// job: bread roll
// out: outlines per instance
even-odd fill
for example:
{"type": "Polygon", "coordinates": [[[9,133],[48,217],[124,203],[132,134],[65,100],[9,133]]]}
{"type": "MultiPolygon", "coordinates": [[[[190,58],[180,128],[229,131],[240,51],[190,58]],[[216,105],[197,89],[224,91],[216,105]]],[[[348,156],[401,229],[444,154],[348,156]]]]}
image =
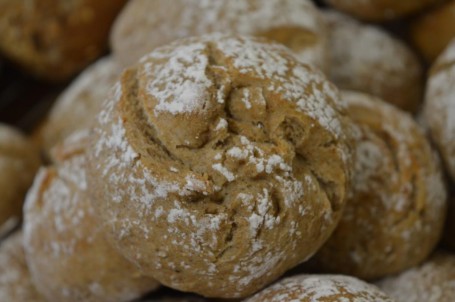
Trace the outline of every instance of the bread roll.
{"type": "Polygon", "coordinates": [[[103,102],[106,98],[110,88],[115,82],[121,71],[110,56],[101,59],[89,67],[76,78],[63,92],[58,98],[47,117],[43,125],[39,130],[37,134],[37,139],[42,147],[48,155],[52,147],[61,142],[71,134],[76,131],[89,128],[101,109],[103,102]]]}
{"type": "Polygon", "coordinates": [[[455,0],[450,0],[435,9],[424,14],[411,23],[411,37],[414,44],[427,61],[429,63],[433,62],[444,50],[450,42],[451,40],[455,38],[455,0]]]}
{"type": "Polygon", "coordinates": [[[445,162],[445,166],[451,177],[452,181],[455,181],[455,39],[439,58],[431,70],[426,89],[425,103],[423,111],[425,122],[429,129],[432,139],[436,144],[445,162]]]}
{"type": "Polygon", "coordinates": [[[324,11],[323,15],[328,25],[329,39],[330,70],[329,77],[339,88],[360,91],[377,96],[388,102],[408,111],[415,112],[421,104],[423,91],[423,85],[422,68],[416,56],[405,44],[377,26],[363,24],[345,15],[332,11],[324,11]]]}
{"type": "Polygon", "coordinates": [[[260,0],[236,1],[214,0],[210,1],[190,0],[157,0],[153,1],[145,0],[132,0],[126,7],[114,24],[111,40],[115,58],[124,66],[128,66],[153,49],[171,42],[179,38],[217,32],[259,36],[265,37],[283,44],[292,49],[299,59],[325,69],[327,58],[325,25],[316,7],[308,0],[260,0]]]}
{"type": "Polygon", "coordinates": [[[0,51],[7,57],[38,77],[50,80],[66,80],[81,70],[89,63],[98,57],[106,50],[109,31],[113,20],[124,4],[126,0],[13,0],[0,0],[0,51]]]}
{"type": "Polygon", "coordinates": [[[426,262],[420,266],[409,270],[397,276],[387,278],[377,284],[397,302],[451,302],[455,301],[455,255],[439,252],[426,262]]]}
{"type": "Polygon", "coordinates": [[[24,210],[24,239],[26,256],[32,277],[40,293],[50,301],[82,301],[87,302],[130,301],[157,287],[156,281],[142,276],[135,267],[116,252],[108,243],[101,223],[93,208],[93,201],[86,193],[87,188],[90,184],[86,179],[85,170],[86,160],[85,155],[88,138],[86,132],[78,132],[66,140],[64,144],[57,147],[53,150],[54,165],[40,170],[28,195],[24,210]]]}
{"type": "Polygon", "coordinates": [[[339,275],[300,275],[284,279],[260,292],[244,302],[341,302],[393,302],[393,300],[375,286],[364,282],[358,279],[352,277],[339,275]]]}
{"type": "Polygon", "coordinates": [[[340,222],[332,236],[316,256],[316,260],[323,271],[347,274],[366,279],[374,279],[405,270],[424,261],[432,251],[441,237],[446,213],[446,190],[439,160],[422,131],[411,116],[371,96],[353,92],[343,92],[342,99],[347,103],[349,115],[358,126],[358,133],[354,137],[355,153],[352,185],[345,210],[340,222]]]}
{"type": "Polygon", "coordinates": [[[32,282],[25,258],[22,242],[22,233],[19,231],[8,237],[5,241],[1,242],[0,247],[0,296],[2,301],[13,302],[44,302],[46,301],[38,292],[32,282]]]}
{"type": "Polygon", "coordinates": [[[40,164],[40,157],[38,151],[24,135],[17,130],[9,126],[0,123],[0,237],[18,225],[22,215],[22,206],[25,195],[30,185],[32,184],[35,173],[40,164]]]}
{"type": "Polygon", "coordinates": [[[361,19],[368,21],[373,21],[378,22],[401,18],[405,16],[423,9],[433,4],[440,2],[440,0],[366,0],[324,0],[337,9],[361,19]]]}
{"type": "Polygon", "coordinates": [[[90,156],[90,179],[99,215],[110,230],[110,238],[121,252],[144,272],[170,287],[211,297],[230,298],[248,296],[276,279],[287,270],[310,257],[327,238],[335,226],[343,208],[349,172],[349,158],[347,133],[349,122],[344,115],[337,91],[318,71],[298,62],[285,46],[253,38],[218,35],[208,35],[179,41],[155,50],[143,58],[139,64],[123,73],[121,81],[115,85],[115,95],[99,115],[90,156]]]}

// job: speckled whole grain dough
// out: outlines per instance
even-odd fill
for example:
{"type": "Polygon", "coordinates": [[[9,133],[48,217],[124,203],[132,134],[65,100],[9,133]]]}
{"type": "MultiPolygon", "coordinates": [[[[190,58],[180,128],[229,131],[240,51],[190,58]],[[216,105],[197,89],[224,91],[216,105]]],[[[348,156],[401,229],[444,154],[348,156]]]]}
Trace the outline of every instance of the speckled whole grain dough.
{"type": "Polygon", "coordinates": [[[422,68],[419,61],[413,52],[401,41],[393,37],[384,30],[377,26],[364,24],[357,21],[348,16],[328,9],[322,13],[328,25],[329,41],[329,77],[339,88],[360,91],[377,96],[407,111],[415,112],[421,104],[423,93],[423,79],[422,68]]]}
{"type": "Polygon", "coordinates": [[[114,95],[99,115],[91,150],[90,177],[99,215],[110,230],[111,239],[125,256],[139,266],[143,272],[172,288],[220,298],[244,297],[260,289],[280,276],[287,270],[310,257],[325,241],[337,223],[344,204],[349,168],[349,153],[346,136],[348,125],[336,88],[318,71],[297,61],[284,46],[261,39],[234,36],[210,35],[197,38],[185,39],[155,50],[143,58],[137,66],[124,72],[114,89],[114,95]]]}
{"type": "Polygon", "coordinates": [[[412,13],[414,13],[436,3],[440,2],[440,0],[366,0],[324,0],[335,8],[340,10],[362,20],[379,22],[384,21],[401,18],[412,13]]]}
{"type": "Polygon", "coordinates": [[[422,15],[411,23],[411,38],[413,43],[420,52],[429,63],[433,62],[444,50],[450,42],[451,40],[455,38],[455,0],[449,0],[436,8],[422,15]]]}
{"type": "Polygon", "coordinates": [[[40,159],[39,152],[25,136],[16,129],[10,126],[0,123],[0,237],[16,226],[19,222],[21,218],[23,201],[26,193],[33,180],[35,173],[38,169],[40,164],[40,159]]]}
{"type": "Polygon", "coordinates": [[[151,278],[145,277],[129,262],[110,246],[105,237],[102,225],[94,211],[92,201],[85,191],[90,184],[86,179],[85,171],[86,159],[85,154],[89,132],[79,132],[69,137],[63,144],[53,149],[54,166],[41,168],[29,193],[24,208],[24,243],[27,261],[33,280],[41,294],[50,301],[80,301],[91,302],[130,301],[157,287],[157,282],[151,278]]]}
{"type": "Polygon", "coordinates": [[[349,276],[335,275],[299,275],[284,279],[258,293],[244,302],[342,302],[393,302],[393,300],[375,286],[349,276]]]}
{"type": "Polygon", "coordinates": [[[44,302],[46,301],[38,292],[32,282],[25,258],[22,242],[22,232],[19,231],[10,236],[5,240],[1,242],[0,247],[0,293],[1,301],[10,302],[44,302]]]}
{"type": "Polygon", "coordinates": [[[121,70],[110,56],[101,59],[89,67],[74,80],[62,93],[56,101],[42,126],[35,135],[35,139],[48,155],[52,147],[61,142],[67,137],[76,131],[90,128],[97,115],[101,109],[103,101],[105,100],[111,87],[120,75],[121,70]]]}
{"type": "Polygon", "coordinates": [[[171,42],[180,38],[218,32],[247,35],[262,36],[283,44],[291,48],[300,60],[313,64],[325,70],[327,66],[327,41],[325,25],[317,9],[310,0],[251,0],[247,1],[203,0],[157,0],[153,1],[145,0],[131,0],[115,22],[111,36],[111,43],[114,52],[114,56],[122,66],[128,66],[153,49],[171,42]]]}
{"type": "Polygon", "coordinates": [[[349,115],[358,126],[357,132],[354,136],[355,153],[352,185],[348,197],[347,204],[340,222],[332,236],[315,257],[316,261],[321,269],[326,272],[347,274],[366,279],[373,279],[400,272],[424,261],[432,251],[440,239],[445,219],[447,204],[446,199],[447,195],[439,159],[432,149],[423,132],[411,116],[380,100],[365,94],[347,91],[342,93],[342,99],[346,102],[349,115]]]}
{"type": "Polygon", "coordinates": [[[66,80],[81,70],[90,62],[97,58],[106,50],[109,31],[112,23],[117,14],[127,0],[0,0],[0,52],[36,76],[51,80],[66,80]]]}
{"type": "Polygon", "coordinates": [[[424,116],[425,122],[429,129],[432,139],[436,144],[445,162],[445,166],[451,177],[452,181],[455,181],[455,39],[439,58],[431,70],[427,84],[424,108],[424,116]]]}
{"type": "Polygon", "coordinates": [[[442,252],[438,252],[426,262],[420,266],[409,270],[397,276],[387,278],[376,284],[398,302],[451,302],[455,301],[455,255],[442,252]]]}

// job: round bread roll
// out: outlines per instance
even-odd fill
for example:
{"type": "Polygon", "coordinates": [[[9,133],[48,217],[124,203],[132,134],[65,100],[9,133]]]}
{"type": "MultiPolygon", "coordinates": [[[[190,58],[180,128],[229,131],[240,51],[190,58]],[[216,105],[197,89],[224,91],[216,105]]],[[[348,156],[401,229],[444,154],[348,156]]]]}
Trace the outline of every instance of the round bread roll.
{"type": "Polygon", "coordinates": [[[421,102],[423,93],[422,88],[423,84],[422,69],[418,59],[408,47],[401,41],[392,37],[385,31],[378,27],[361,23],[345,15],[332,11],[325,11],[323,15],[328,25],[330,65],[329,77],[339,88],[360,91],[377,96],[405,110],[416,112],[421,102]]]}
{"type": "Polygon", "coordinates": [[[354,137],[355,153],[352,186],[348,196],[347,204],[340,222],[332,236],[316,256],[315,261],[323,271],[353,275],[365,279],[373,279],[396,273],[418,264],[427,258],[441,237],[446,213],[446,190],[441,169],[437,155],[432,149],[423,132],[411,116],[380,100],[368,95],[354,92],[342,92],[342,98],[348,106],[348,114],[358,126],[358,131],[354,137]]]}
{"type": "Polygon", "coordinates": [[[441,0],[363,0],[324,0],[337,9],[354,16],[357,18],[369,21],[374,21],[379,22],[393,19],[397,19],[409,14],[414,13],[440,1],[441,0]]]}
{"type": "Polygon", "coordinates": [[[432,62],[441,54],[452,39],[455,38],[455,0],[450,0],[423,15],[414,21],[411,26],[411,36],[413,43],[428,62],[432,62]]]}
{"type": "Polygon", "coordinates": [[[455,301],[455,255],[439,252],[426,262],[419,267],[411,269],[397,276],[388,278],[378,283],[378,286],[382,289],[398,302],[451,302],[455,301]]]}
{"type": "Polygon", "coordinates": [[[218,32],[247,35],[262,36],[285,45],[292,49],[299,59],[304,62],[313,64],[326,70],[327,54],[326,46],[327,42],[325,26],[323,20],[314,4],[308,0],[260,0],[236,1],[214,0],[210,1],[190,0],[157,0],[153,1],[145,0],[131,0],[115,22],[111,36],[111,41],[115,58],[124,66],[128,66],[134,63],[141,57],[155,48],[166,44],[180,38],[218,32]]]}
{"type": "Polygon", "coordinates": [[[115,94],[99,115],[91,154],[89,180],[99,215],[110,230],[111,239],[126,257],[137,264],[145,274],[155,277],[159,282],[176,289],[194,292],[210,297],[228,298],[248,296],[274,280],[287,270],[309,258],[329,236],[338,221],[344,204],[349,168],[349,155],[346,134],[349,128],[336,88],[314,69],[298,62],[284,46],[261,39],[219,35],[210,35],[182,40],[151,52],[135,67],[124,72],[120,82],[115,85],[115,94]]]}
{"type": "Polygon", "coordinates": [[[39,167],[40,163],[40,158],[39,153],[27,138],[17,130],[9,126],[0,123],[0,237],[1,237],[16,226],[19,222],[22,215],[22,207],[24,198],[27,191],[33,180],[36,171],[39,167]]]}
{"type": "Polygon", "coordinates": [[[105,57],[92,65],[77,77],[72,83],[59,97],[50,112],[44,124],[39,130],[37,139],[42,147],[48,154],[53,146],[62,141],[72,133],[78,130],[88,129],[101,109],[103,100],[105,100],[110,88],[114,84],[120,73],[120,69],[110,57],[105,57]]]}
{"type": "Polygon", "coordinates": [[[27,261],[34,281],[39,291],[50,301],[97,301],[130,301],[157,287],[156,281],[142,276],[135,267],[121,256],[110,246],[105,238],[102,226],[93,208],[92,201],[86,193],[88,184],[85,174],[86,159],[85,154],[88,136],[86,132],[78,132],[68,138],[64,144],[53,150],[55,165],[40,170],[28,195],[24,210],[24,242],[27,261]]]}
{"type": "Polygon", "coordinates": [[[446,167],[453,181],[455,181],[455,39],[439,58],[431,70],[426,90],[425,103],[423,111],[425,122],[429,129],[432,138],[439,150],[445,162],[446,167]]]}
{"type": "Polygon", "coordinates": [[[299,275],[284,279],[260,292],[244,302],[341,302],[393,302],[393,300],[375,286],[364,282],[358,279],[349,276],[335,275],[299,275]]]}
{"type": "Polygon", "coordinates": [[[45,302],[46,300],[40,296],[33,284],[26,264],[24,252],[22,244],[22,234],[20,231],[8,237],[5,241],[1,242],[0,247],[0,296],[2,301],[15,302],[45,302]]]}
{"type": "Polygon", "coordinates": [[[113,20],[127,0],[31,0],[27,1],[7,0],[1,0],[0,5],[0,52],[17,63],[36,76],[51,80],[65,80],[84,68],[87,64],[97,58],[107,47],[108,34],[113,20]]]}

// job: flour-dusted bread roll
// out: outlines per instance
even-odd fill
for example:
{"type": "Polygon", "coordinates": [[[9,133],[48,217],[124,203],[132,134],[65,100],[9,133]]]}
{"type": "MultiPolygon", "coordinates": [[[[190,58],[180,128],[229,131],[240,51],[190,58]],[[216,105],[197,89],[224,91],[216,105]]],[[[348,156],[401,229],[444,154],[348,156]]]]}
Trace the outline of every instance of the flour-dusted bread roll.
{"type": "Polygon", "coordinates": [[[76,78],[71,84],[58,98],[47,117],[43,125],[39,130],[37,134],[37,140],[43,149],[49,154],[51,148],[74,132],[79,130],[88,129],[101,109],[103,101],[105,100],[110,89],[120,74],[121,70],[110,56],[101,59],[89,67],[76,78]]]}
{"type": "Polygon", "coordinates": [[[354,92],[342,92],[342,99],[346,102],[349,115],[358,126],[358,132],[354,137],[355,150],[353,180],[346,207],[340,222],[333,235],[315,257],[323,271],[347,274],[367,279],[373,279],[399,272],[418,264],[427,258],[441,237],[446,213],[446,190],[443,180],[442,170],[437,155],[432,149],[423,132],[411,116],[380,100],[368,95],[354,92]]]}
{"type": "Polygon", "coordinates": [[[85,169],[86,161],[85,155],[88,136],[87,132],[78,132],[53,150],[54,165],[40,170],[28,195],[24,210],[24,243],[27,261],[34,281],[39,291],[50,301],[97,301],[130,301],[157,287],[156,281],[142,276],[133,265],[121,256],[109,244],[104,235],[103,226],[93,207],[93,201],[87,194],[86,189],[91,183],[87,182],[85,169]]]}
{"type": "Polygon", "coordinates": [[[38,292],[32,282],[25,258],[22,242],[23,237],[21,232],[19,231],[10,236],[0,244],[0,293],[1,301],[10,302],[44,302],[46,301],[38,292]]]}
{"type": "Polygon", "coordinates": [[[25,136],[17,130],[9,126],[0,123],[0,237],[16,226],[19,222],[21,218],[23,201],[26,193],[33,180],[35,173],[39,167],[40,163],[40,159],[39,152],[25,136]]]}
{"type": "Polygon", "coordinates": [[[391,296],[397,302],[451,302],[455,301],[455,255],[439,252],[419,267],[413,268],[397,276],[388,278],[378,283],[379,287],[391,296]]]}
{"type": "Polygon", "coordinates": [[[427,62],[433,62],[444,50],[451,40],[455,38],[455,0],[449,0],[436,8],[424,14],[411,23],[411,38],[413,43],[425,58],[427,62]]]}
{"type": "Polygon", "coordinates": [[[431,70],[427,84],[424,109],[424,116],[425,122],[429,129],[432,138],[436,144],[445,162],[446,167],[453,181],[455,181],[455,39],[439,58],[431,70]]]}
{"type": "Polygon", "coordinates": [[[329,236],[339,219],[344,203],[349,173],[349,154],[346,135],[350,124],[344,114],[337,90],[317,70],[298,62],[286,47],[261,39],[219,35],[210,35],[182,40],[155,50],[143,58],[138,65],[124,72],[120,82],[115,85],[115,95],[99,115],[91,154],[89,179],[100,217],[110,231],[110,237],[120,251],[143,271],[169,287],[213,297],[246,297],[281,276],[285,271],[309,258],[329,236]]]}
{"type": "Polygon", "coordinates": [[[395,38],[379,27],[361,23],[343,14],[331,10],[324,11],[323,15],[328,25],[329,39],[329,77],[339,88],[360,91],[377,96],[405,110],[415,112],[421,103],[423,91],[423,83],[422,68],[416,56],[403,42],[395,38]]]}
{"type": "Polygon", "coordinates": [[[284,279],[258,293],[244,302],[342,302],[393,302],[393,300],[375,286],[364,282],[358,279],[349,276],[335,275],[299,275],[284,279]]]}
{"type": "Polygon", "coordinates": [[[265,37],[283,44],[292,49],[297,57],[303,61],[325,69],[327,61],[326,38],[326,32],[323,20],[314,4],[308,0],[260,0],[238,1],[213,0],[209,1],[191,0],[153,0],[132,0],[127,5],[114,24],[111,40],[115,58],[124,66],[128,66],[153,49],[171,42],[179,38],[217,32],[259,36],[265,37]]]}
{"type": "Polygon", "coordinates": [[[373,21],[380,22],[400,18],[423,9],[429,6],[440,2],[440,0],[366,0],[324,0],[337,9],[361,19],[368,21],[373,21]]]}
{"type": "Polygon", "coordinates": [[[71,77],[104,52],[107,47],[108,34],[113,20],[127,0],[7,0],[0,0],[0,52],[30,72],[39,77],[52,80],[63,80],[71,77]]]}

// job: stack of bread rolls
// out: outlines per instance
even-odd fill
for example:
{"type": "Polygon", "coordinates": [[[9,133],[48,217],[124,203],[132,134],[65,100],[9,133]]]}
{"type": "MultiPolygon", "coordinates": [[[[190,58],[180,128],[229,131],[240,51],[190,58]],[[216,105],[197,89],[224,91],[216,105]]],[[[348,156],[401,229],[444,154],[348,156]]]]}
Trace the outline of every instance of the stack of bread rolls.
{"type": "Polygon", "coordinates": [[[452,195],[455,172],[455,42],[451,42],[450,1],[328,0],[323,4],[305,0],[166,0],[17,2],[0,0],[0,26],[6,33],[0,40],[0,52],[34,75],[51,81],[67,79],[96,59],[67,86],[30,138],[9,126],[0,126],[0,247],[0,287],[0,301],[126,302],[131,301],[233,301],[308,302],[442,302],[455,301],[455,203],[452,195]],[[408,25],[408,40],[381,24],[392,20],[408,25]],[[445,33],[435,45],[425,32],[433,27],[445,33]],[[100,58],[108,38],[113,52],[100,58]]]}

